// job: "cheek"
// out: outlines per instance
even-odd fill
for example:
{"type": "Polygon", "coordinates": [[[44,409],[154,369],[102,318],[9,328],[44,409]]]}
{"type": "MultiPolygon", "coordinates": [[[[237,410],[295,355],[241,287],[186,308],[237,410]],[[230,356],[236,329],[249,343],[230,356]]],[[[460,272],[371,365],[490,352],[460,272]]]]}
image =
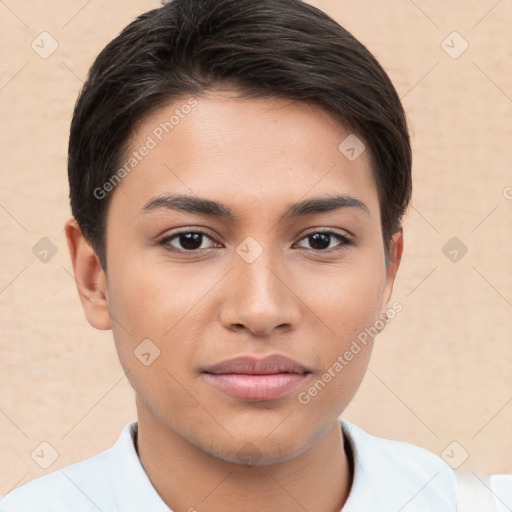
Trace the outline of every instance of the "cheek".
{"type": "Polygon", "coordinates": [[[318,369],[309,385],[297,397],[300,409],[309,418],[324,418],[328,421],[333,421],[340,416],[355,395],[365,374],[373,346],[373,333],[371,329],[377,316],[377,296],[374,287],[359,282],[359,286],[354,290],[350,287],[331,289],[331,294],[325,294],[326,300],[324,304],[322,319],[331,328],[320,330],[317,326],[313,326],[313,333],[316,337],[315,355],[319,362],[318,369]],[[318,336],[319,332],[326,333],[322,336],[318,336]]]}
{"type": "Polygon", "coordinates": [[[126,276],[116,281],[109,299],[109,308],[113,319],[112,328],[118,357],[137,395],[156,416],[160,416],[160,411],[181,409],[184,414],[195,411],[197,403],[187,391],[190,367],[186,364],[194,356],[197,340],[201,339],[200,324],[190,320],[201,311],[200,298],[188,281],[177,276],[170,277],[149,267],[144,267],[135,272],[119,267],[118,275],[126,276]]]}
{"type": "Polygon", "coordinates": [[[183,265],[183,269],[171,271],[168,264],[148,264],[141,260],[127,259],[117,261],[110,277],[109,308],[112,319],[112,328],[119,359],[125,371],[130,373],[130,380],[139,395],[143,396],[152,391],[155,400],[159,400],[159,393],[154,393],[155,389],[172,389],[173,402],[187,399],[187,394],[181,397],[180,382],[186,382],[190,377],[187,372],[194,363],[201,341],[206,337],[204,332],[213,321],[207,298],[209,292],[220,279],[212,272],[199,272],[190,265],[183,265]]]}
{"type": "Polygon", "coordinates": [[[365,261],[362,257],[357,264],[340,266],[330,272],[313,276],[315,284],[309,295],[308,305],[313,313],[309,315],[313,323],[311,331],[315,333],[321,349],[315,349],[321,370],[319,378],[326,382],[325,391],[321,381],[317,386],[321,390],[326,402],[333,401],[347,402],[355,392],[366,370],[376,332],[375,326],[379,316],[383,287],[385,282],[384,265],[374,260],[365,261]]]}
{"type": "Polygon", "coordinates": [[[302,283],[303,294],[305,301],[320,324],[330,327],[328,331],[340,341],[345,340],[349,337],[356,336],[362,330],[375,322],[379,313],[385,281],[385,273],[384,264],[372,258],[364,259],[360,257],[357,262],[349,262],[335,266],[326,266],[308,269],[307,280],[302,283]]]}
{"type": "Polygon", "coordinates": [[[200,309],[210,289],[214,287],[222,273],[210,272],[201,272],[193,265],[182,264],[181,268],[166,261],[154,263],[126,259],[117,265],[111,279],[114,284],[109,302],[109,309],[134,337],[153,337],[163,341],[172,334],[174,329],[187,322],[190,317],[196,315],[196,310],[200,309]]]}

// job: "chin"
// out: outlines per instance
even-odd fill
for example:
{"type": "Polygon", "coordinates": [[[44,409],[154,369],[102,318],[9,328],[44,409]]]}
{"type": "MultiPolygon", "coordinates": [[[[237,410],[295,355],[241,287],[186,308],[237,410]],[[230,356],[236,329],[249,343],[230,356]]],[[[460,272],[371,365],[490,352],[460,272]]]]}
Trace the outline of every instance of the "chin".
{"type": "Polygon", "coordinates": [[[297,441],[297,437],[291,434],[285,438],[275,438],[271,441],[266,438],[244,437],[240,436],[238,441],[234,440],[229,446],[201,447],[205,452],[214,457],[228,463],[244,466],[262,466],[278,464],[288,461],[297,457],[304,453],[314,443],[313,441],[301,443],[297,441]],[[289,442],[290,438],[296,441],[292,444],[289,442]]]}

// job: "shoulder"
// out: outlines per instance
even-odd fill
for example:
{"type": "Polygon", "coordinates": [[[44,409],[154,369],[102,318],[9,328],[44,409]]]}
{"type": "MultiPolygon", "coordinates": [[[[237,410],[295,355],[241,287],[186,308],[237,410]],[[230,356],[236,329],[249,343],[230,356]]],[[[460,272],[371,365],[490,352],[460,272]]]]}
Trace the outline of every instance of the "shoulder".
{"type": "MultiPolygon", "coordinates": [[[[96,501],[104,502],[109,493],[107,478],[108,450],[90,458],[67,466],[37,478],[13,490],[0,501],[0,512],[62,512],[72,510],[78,512],[87,512],[92,511],[97,512],[98,508],[96,501]]],[[[101,508],[106,512],[108,509],[101,508]]]]}
{"type": "Polygon", "coordinates": [[[350,496],[359,499],[371,489],[374,496],[378,496],[382,503],[390,504],[389,510],[395,507],[409,511],[432,510],[453,512],[457,510],[456,499],[456,479],[452,468],[438,456],[423,448],[408,443],[385,439],[371,435],[355,425],[342,421],[342,430],[353,452],[354,464],[354,479],[350,496]]]}
{"type": "Polygon", "coordinates": [[[125,462],[133,446],[131,440],[133,423],[126,425],[114,446],[98,454],[84,460],[74,463],[35,479],[13,490],[0,500],[0,512],[70,512],[96,512],[100,509],[104,512],[113,512],[118,510],[111,480],[112,468],[125,462]]]}

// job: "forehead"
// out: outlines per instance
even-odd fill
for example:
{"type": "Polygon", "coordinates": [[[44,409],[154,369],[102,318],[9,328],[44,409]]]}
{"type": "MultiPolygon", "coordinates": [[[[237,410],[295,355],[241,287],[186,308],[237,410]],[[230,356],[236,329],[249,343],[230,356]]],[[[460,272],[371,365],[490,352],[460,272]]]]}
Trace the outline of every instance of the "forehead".
{"type": "Polygon", "coordinates": [[[370,209],[377,204],[377,194],[372,172],[369,151],[365,149],[363,141],[330,114],[317,106],[287,99],[271,98],[245,99],[234,91],[216,91],[204,96],[185,97],[155,111],[138,124],[122,163],[127,171],[116,188],[123,191],[114,195],[112,202],[128,201],[132,211],[141,210],[151,197],[167,192],[201,196],[228,202],[242,210],[249,204],[281,203],[321,195],[348,194],[365,202],[370,209]]]}

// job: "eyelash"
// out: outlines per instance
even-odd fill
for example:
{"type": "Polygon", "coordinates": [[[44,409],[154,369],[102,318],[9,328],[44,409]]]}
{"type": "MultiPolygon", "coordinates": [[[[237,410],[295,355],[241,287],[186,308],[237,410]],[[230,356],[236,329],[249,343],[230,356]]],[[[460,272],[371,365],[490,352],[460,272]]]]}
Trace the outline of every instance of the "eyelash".
{"type": "MultiPolygon", "coordinates": [[[[194,230],[186,229],[188,230],[178,231],[171,235],[163,237],[158,243],[158,245],[165,246],[166,250],[177,253],[193,254],[197,254],[202,251],[206,251],[212,248],[189,250],[171,248],[167,245],[171,240],[175,239],[184,234],[197,234],[207,238],[216,243],[214,239],[205,232],[198,230],[194,230]]],[[[328,235],[336,239],[340,244],[339,246],[329,249],[307,249],[315,253],[329,253],[345,249],[348,246],[354,245],[354,241],[346,236],[333,231],[326,230],[324,231],[320,230],[318,231],[313,231],[303,236],[299,241],[301,241],[316,234],[321,234],[328,235]]]]}

